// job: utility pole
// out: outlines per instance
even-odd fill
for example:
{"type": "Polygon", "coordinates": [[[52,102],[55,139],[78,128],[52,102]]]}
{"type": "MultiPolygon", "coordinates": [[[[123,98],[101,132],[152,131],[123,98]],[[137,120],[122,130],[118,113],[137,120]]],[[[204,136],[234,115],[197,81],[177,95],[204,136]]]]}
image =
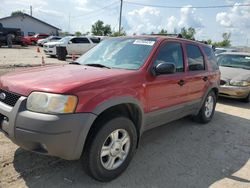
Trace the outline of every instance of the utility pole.
{"type": "Polygon", "coordinates": [[[122,14],[123,0],[121,0],[120,8],[120,12],[119,23],[119,33],[121,33],[121,28],[122,14]]]}
{"type": "Polygon", "coordinates": [[[70,24],[71,20],[71,14],[69,13],[68,28],[69,35],[70,33],[70,26],[71,22],[70,24]]]}
{"type": "Polygon", "coordinates": [[[30,16],[32,16],[32,6],[30,6],[30,16]]]}

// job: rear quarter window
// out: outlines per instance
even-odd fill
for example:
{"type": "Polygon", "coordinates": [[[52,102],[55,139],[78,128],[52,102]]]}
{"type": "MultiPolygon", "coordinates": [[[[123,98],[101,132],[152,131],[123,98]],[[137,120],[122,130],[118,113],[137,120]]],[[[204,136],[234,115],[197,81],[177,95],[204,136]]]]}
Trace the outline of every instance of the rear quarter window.
{"type": "Polygon", "coordinates": [[[213,70],[217,70],[219,69],[218,65],[213,49],[207,46],[203,46],[203,51],[204,49],[205,54],[207,57],[208,63],[213,70]]]}

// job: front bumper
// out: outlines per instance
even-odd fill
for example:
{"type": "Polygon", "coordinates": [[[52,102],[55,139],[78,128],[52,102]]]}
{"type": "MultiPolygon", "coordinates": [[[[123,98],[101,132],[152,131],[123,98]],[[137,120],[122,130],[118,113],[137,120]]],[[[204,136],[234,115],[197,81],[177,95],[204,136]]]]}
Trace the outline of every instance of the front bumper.
{"type": "Polygon", "coordinates": [[[224,97],[240,99],[246,98],[249,95],[250,91],[250,87],[242,87],[236,86],[222,85],[224,86],[220,86],[219,91],[219,95],[224,97]]]}
{"type": "Polygon", "coordinates": [[[56,47],[52,48],[46,47],[44,47],[44,51],[46,55],[56,55],[56,47]]]}
{"type": "Polygon", "coordinates": [[[54,115],[37,113],[26,110],[26,97],[21,97],[17,102],[14,107],[9,106],[1,102],[0,103],[0,130],[10,139],[16,144],[24,149],[43,154],[47,155],[56,156],[65,159],[70,160],[74,160],[79,159],[82,153],[84,146],[85,141],[89,130],[97,115],[90,113],[62,114],[64,115],[54,115]]]}

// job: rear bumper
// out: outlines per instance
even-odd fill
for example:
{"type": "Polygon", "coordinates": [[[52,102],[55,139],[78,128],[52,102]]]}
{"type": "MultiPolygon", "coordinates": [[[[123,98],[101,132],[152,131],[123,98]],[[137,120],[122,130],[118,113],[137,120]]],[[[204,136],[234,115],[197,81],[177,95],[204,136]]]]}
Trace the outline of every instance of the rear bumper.
{"type": "Polygon", "coordinates": [[[16,144],[24,149],[43,154],[47,155],[56,156],[64,159],[71,160],[79,159],[82,153],[85,141],[89,130],[97,115],[90,113],[82,113],[59,115],[53,115],[37,113],[26,110],[26,97],[21,97],[13,108],[1,102],[0,103],[0,130],[10,139],[16,144]]]}
{"type": "Polygon", "coordinates": [[[220,86],[219,93],[220,96],[231,98],[236,98],[240,99],[245,98],[249,95],[250,89],[250,87],[246,87],[230,86],[220,86]]]}

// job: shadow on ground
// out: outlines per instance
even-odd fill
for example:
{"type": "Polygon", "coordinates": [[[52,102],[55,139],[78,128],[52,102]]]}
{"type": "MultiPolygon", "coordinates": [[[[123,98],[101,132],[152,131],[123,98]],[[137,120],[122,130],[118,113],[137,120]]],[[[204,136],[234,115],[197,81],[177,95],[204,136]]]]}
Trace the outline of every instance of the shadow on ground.
{"type": "Polygon", "coordinates": [[[232,106],[241,108],[248,109],[250,110],[250,103],[245,102],[239,99],[233,99],[221,97],[219,97],[218,102],[222,104],[232,106]]]}
{"type": "Polygon", "coordinates": [[[249,183],[249,181],[238,177],[233,176],[233,173],[241,169],[250,158],[250,120],[245,119],[218,112],[217,112],[212,122],[206,125],[202,125],[192,122],[189,118],[185,118],[147,132],[143,135],[141,145],[137,152],[128,169],[117,179],[109,183],[100,183],[95,181],[86,175],[82,169],[82,163],[79,161],[66,161],[56,158],[42,156],[25,151],[21,149],[16,149],[14,160],[14,168],[18,171],[28,187],[92,187],[161,187],[208,187],[215,182],[226,177],[233,179],[236,181],[249,183]]]}

